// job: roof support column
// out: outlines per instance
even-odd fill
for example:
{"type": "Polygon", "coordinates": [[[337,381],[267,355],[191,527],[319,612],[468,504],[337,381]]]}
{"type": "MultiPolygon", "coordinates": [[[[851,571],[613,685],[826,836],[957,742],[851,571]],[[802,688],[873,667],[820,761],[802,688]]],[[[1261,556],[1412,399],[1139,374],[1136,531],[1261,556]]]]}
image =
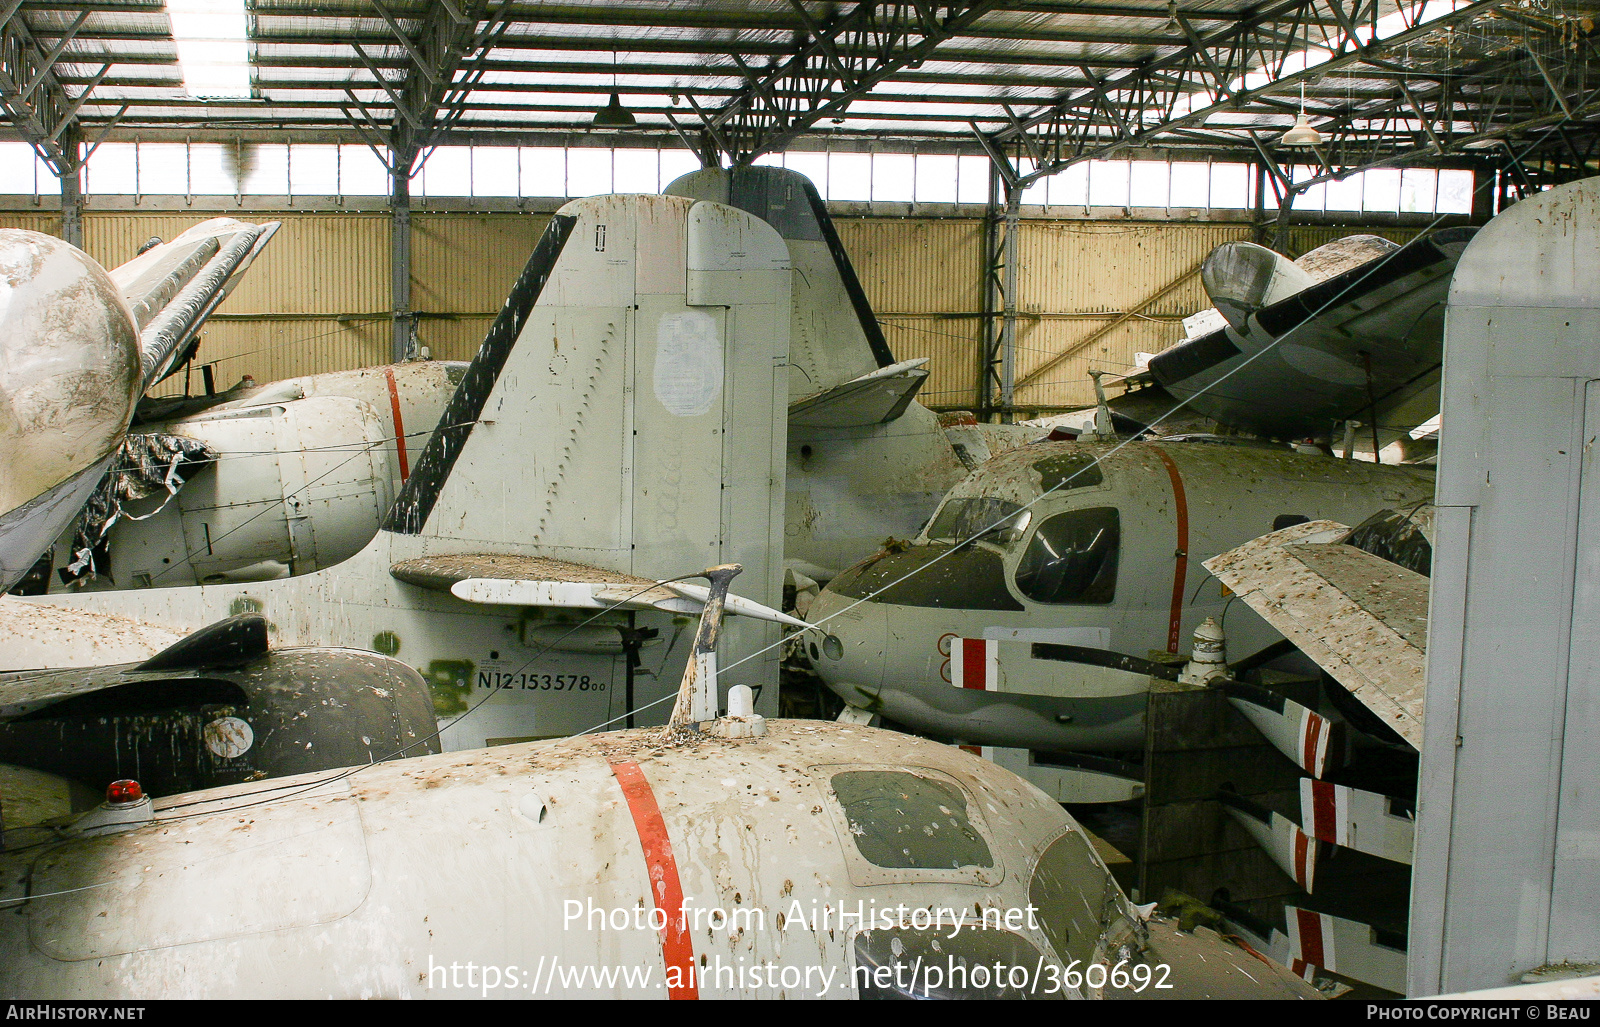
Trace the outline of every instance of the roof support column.
{"type": "Polygon", "coordinates": [[[983,306],[977,416],[985,422],[996,416],[1008,423],[1013,414],[1015,373],[1018,220],[1022,189],[1012,185],[1005,166],[992,159],[989,166],[989,186],[984,237],[983,306]]]}
{"type": "Polygon", "coordinates": [[[82,211],[83,207],[82,181],[81,138],[79,127],[75,121],[65,126],[59,139],[59,145],[63,156],[57,173],[60,186],[61,210],[61,237],[70,244],[81,249],[83,245],[82,211]]]}
{"type": "Polygon", "coordinates": [[[1000,309],[1004,302],[1001,284],[1003,244],[1003,221],[1000,204],[1001,183],[996,167],[991,163],[989,167],[988,197],[983,226],[981,281],[982,313],[979,331],[975,409],[977,419],[986,423],[994,410],[994,359],[997,351],[1000,309]]]}
{"type": "Polygon", "coordinates": [[[1021,188],[1008,188],[1004,218],[1003,269],[1003,313],[1000,337],[1000,413],[1002,423],[1010,423],[1014,416],[1014,397],[1016,370],[1017,275],[1019,262],[1018,234],[1021,188]]]}
{"type": "Polygon", "coordinates": [[[400,153],[391,151],[390,177],[391,181],[390,211],[391,215],[391,270],[392,362],[399,363],[414,359],[417,354],[415,316],[411,308],[411,262],[410,177],[412,161],[400,153]]]}

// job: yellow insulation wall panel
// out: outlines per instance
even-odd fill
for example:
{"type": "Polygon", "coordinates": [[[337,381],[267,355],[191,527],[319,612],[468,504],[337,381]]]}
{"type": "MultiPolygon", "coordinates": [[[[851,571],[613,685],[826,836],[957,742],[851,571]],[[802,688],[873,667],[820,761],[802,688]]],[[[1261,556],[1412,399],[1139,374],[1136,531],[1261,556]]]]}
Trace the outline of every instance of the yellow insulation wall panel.
{"type": "MultiPolygon", "coordinates": [[[[1044,408],[1086,405],[1093,400],[1088,371],[1130,371],[1139,353],[1159,351],[1182,338],[1181,318],[1208,306],[1196,269],[1215,245],[1252,236],[1251,226],[1237,223],[1149,223],[1027,219],[1018,227],[1017,403],[1044,408]]],[[[278,219],[283,227],[206,328],[198,361],[214,363],[218,388],[250,375],[257,381],[384,363],[390,354],[390,217],[384,212],[302,212],[245,215],[252,220],[278,219]]],[[[973,218],[840,217],[836,227],[897,359],[929,358],[930,377],[919,396],[934,408],[972,408],[981,380],[983,222],[973,218]]],[[[470,360],[548,222],[548,213],[413,213],[411,308],[418,313],[418,340],[437,359],[470,360]]],[[[89,210],[84,215],[85,249],[108,267],[127,261],[151,237],[169,239],[212,214],[89,210]]],[[[59,233],[60,214],[46,211],[0,211],[0,226],[59,233]]],[[[1299,253],[1358,230],[1317,226],[1290,229],[1287,250],[1299,253]]],[[[1367,230],[1401,242],[1417,233],[1416,228],[1367,230]]],[[[185,388],[181,374],[159,390],[169,395],[185,388]]]]}

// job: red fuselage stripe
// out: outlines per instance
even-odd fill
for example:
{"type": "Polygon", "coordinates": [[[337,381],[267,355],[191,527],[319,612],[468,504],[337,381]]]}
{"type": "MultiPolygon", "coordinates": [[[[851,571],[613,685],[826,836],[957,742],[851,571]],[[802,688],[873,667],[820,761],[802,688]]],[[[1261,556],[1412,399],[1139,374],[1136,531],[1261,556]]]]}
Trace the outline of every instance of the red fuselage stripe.
{"type": "Polygon", "coordinates": [[[986,645],[983,640],[961,639],[962,659],[963,687],[967,689],[986,690],[986,645]]]}
{"type": "Polygon", "coordinates": [[[392,419],[395,436],[400,471],[402,482],[406,481],[409,476],[408,457],[401,408],[396,381],[392,368],[385,368],[385,372],[391,404],[392,419]]]}
{"type": "Polygon", "coordinates": [[[1179,652],[1182,613],[1189,543],[1189,522],[1185,490],[1179,470],[1168,454],[1158,447],[1151,447],[1165,465],[1171,482],[1175,502],[1176,524],[1176,541],[1174,575],[1171,599],[1167,650],[1172,653],[1179,652]]]}
{"type": "Polygon", "coordinates": [[[628,804],[643,851],[655,906],[664,912],[665,926],[661,932],[664,963],[668,974],[668,998],[673,999],[698,999],[692,943],[683,910],[684,900],[680,879],[667,829],[651,786],[636,762],[613,762],[611,767],[628,804]],[[678,987],[670,986],[675,973],[678,987]]]}

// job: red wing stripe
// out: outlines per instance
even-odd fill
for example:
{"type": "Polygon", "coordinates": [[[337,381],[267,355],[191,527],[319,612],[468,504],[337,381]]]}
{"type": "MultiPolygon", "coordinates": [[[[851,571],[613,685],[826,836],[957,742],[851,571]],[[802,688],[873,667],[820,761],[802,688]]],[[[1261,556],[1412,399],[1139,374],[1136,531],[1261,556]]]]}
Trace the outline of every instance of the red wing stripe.
{"type": "Polygon", "coordinates": [[[1309,891],[1312,884],[1312,873],[1317,872],[1317,842],[1298,827],[1291,827],[1294,833],[1294,883],[1309,891]]]}
{"type": "Polygon", "coordinates": [[[1181,624],[1186,574],[1189,528],[1186,495],[1179,470],[1168,454],[1158,447],[1151,447],[1166,467],[1173,490],[1176,519],[1176,544],[1173,586],[1170,606],[1169,627],[1167,650],[1173,654],[1179,651],[1181,624]]]}
{"type": "Polygon", "coordinates": [[[397,385],[392,367],[386,367],[385,372],[391,403],[392,420],[395,435],[398,458],[402,484],[409,478],[408,459],[405,434],[397,385]]]}
{"type": "Polygon", "coordinates": [[[1307,710],[1303,713],[1301,733],[1303,745],[1302,754],[1302,767],[1314,776],[1320,776],[1321,770],[1317,761],[1318,743],[1324,722],[1320,716],[1307,710]]]}
{"type": "Polygon", "coordinates": [[[639,765],[632,762],[615,762],[610,765],[627,801],[642,846],[656,906],[663,911],[666,924],[661,932],[664,962],[669,976],[668,998],[673,999],[698,999],[692,943],[683,909],[685,901],[668,832],[652,790],[639,765]],[[673,988],[670,983],[675,966],[679,985],[673,988]]]}

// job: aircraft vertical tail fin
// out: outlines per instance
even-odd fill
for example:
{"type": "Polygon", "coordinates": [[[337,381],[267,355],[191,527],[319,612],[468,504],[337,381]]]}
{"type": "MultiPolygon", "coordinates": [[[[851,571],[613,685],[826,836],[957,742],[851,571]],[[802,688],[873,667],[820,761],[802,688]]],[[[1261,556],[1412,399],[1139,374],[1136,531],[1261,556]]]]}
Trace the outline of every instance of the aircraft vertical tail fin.
{"type": "Polygon", "coordinates": [[[557,213],[552,218],[476,354],[383,524],[383,530],[404,534],[419,534],[432,512],[442,485],[451,473],[507,361],[564,248],[577,218],[557,213]]]}
{"type": "MultiPolygon", "coordinates": [[[[768,225],[732,207],[675,196],[611,195],[574,200],[555,214],[386,518],[394,568],[437,557],[506,555],[564,562],[658,581],[728,562],[745,566],[744,595],[766,607],[780,604],[785,486],[785,395],[791,271],[784,241],[768,225]]],[[[730,625],[732,652],[752,653],[775,628],[730,625]]]]}
{"type": "Polygon", "coordinates": [[[192,352],[200,325],[230,292],[279,227],[279,222],[252,224],[229,218],[213,218],[190,228],[169,243],[154,241],[133,259],[108,272],[130,307],[140,334],[141,361],[146,389],[182,366],[192,352]]]}
{"type": "Polygon", "coordinates": [[[666,194],[725,203],[745,211],[772,225],[787,243],[795,268],[793,321],[790,344],[791,356],[790,402],[800,402],[897,363],[824,204],[812,182],[796,172],[774,167],[744,167],[733,169],[709,168],[680,177],[662,190],[666,194]]]}

